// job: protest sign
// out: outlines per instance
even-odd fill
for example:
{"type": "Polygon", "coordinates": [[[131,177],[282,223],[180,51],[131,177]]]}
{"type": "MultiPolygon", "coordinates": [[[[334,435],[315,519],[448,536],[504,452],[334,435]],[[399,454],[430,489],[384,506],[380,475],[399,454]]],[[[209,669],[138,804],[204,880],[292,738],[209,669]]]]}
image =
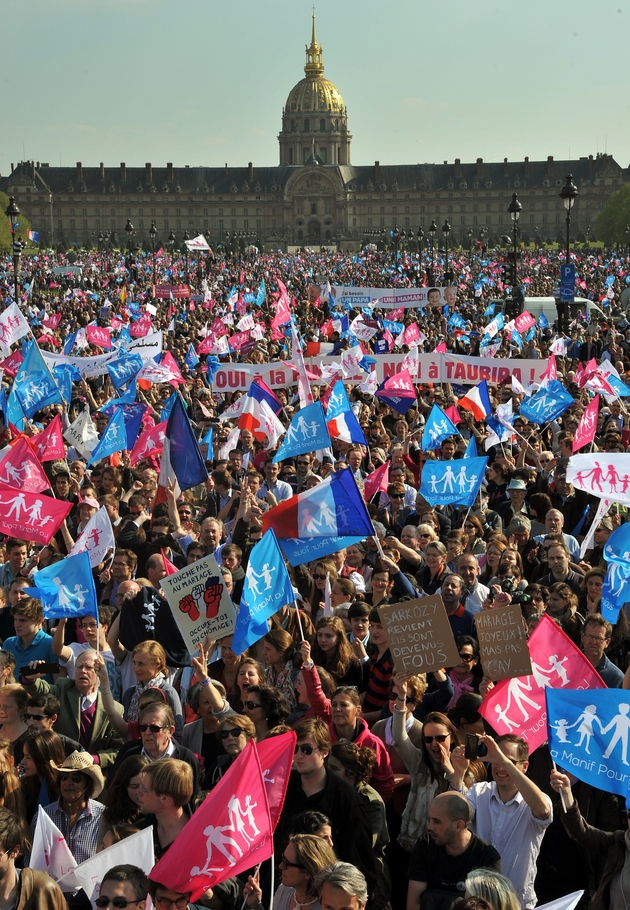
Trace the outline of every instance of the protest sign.
{"type": "Polygon", "coordinates": [[[532,672],[531,660],[526,638],[521,608],[518,604],[509,604],[508,606],[479,612],[475,616],[475,620],[482,664],[485,676],[494,681],[522,676],[530,676],[532,672]]]}
{"type": "Polygon", "coordinates": [[[445,608],[440,595],[427,597],[385,606],[379,606],[379,615],[385,628],[390,650],[397,671],[417,673],[428,672],[459,663],[459,655],[445,608]]]}
{"type": "Polygon", "coordinates": [[[233,633],[235,619],[235,609],[223,583],[221,573],[216,561],[211,554],[175,573],[162,579],[160,584],[166,596],[176,622],[191,655],[196,653],[200,645],[206,638],[215,639],[233,633]]]}

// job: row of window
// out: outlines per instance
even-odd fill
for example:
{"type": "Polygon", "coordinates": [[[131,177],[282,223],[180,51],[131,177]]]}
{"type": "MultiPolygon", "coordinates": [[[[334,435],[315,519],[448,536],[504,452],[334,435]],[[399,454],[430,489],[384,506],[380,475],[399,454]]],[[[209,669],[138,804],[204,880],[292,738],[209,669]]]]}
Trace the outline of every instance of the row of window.
{"type": "MultiPolygon", "coordinates": [[[[505,223],[503,218],[500,214],[497,218],[491,216],[482,218],[482,223],[490,226],[495,224],[501,229],[505,223]]],[[[533,226],[538,220],[543,224],[552,223],[547,214],[543,214],[539,219],[534,215],[530,214],[528,217],[529,224],[533,226]]],[[[401,226],[406,229],[411,228],[415,228],[416,225],[411,225],[410,218],[406,216],[401,226]]],[[[460,216],[460,224],[463,226],[469,225],[470,219],[465,216],[460,216]]],[[[564,220],[560,214],[554,215],[554,223],[559,224],[564,220]]],[[[376,226],[381,227],[386,227],[386,218],[380,218],[376,226]]],[[[368,229],[375,226],[372,218],[368,217],[366,225],[368,229]]],[[[472,215],[472,222],[474,226],[478,225],[479,220],[477,215],[472,215]]],[[[420,219],[420,227],[425,229],[429,220],[420,219]]],[[[352,218],[352,227],[358,227],[357,218],[352,218]]],[[[525,222],[522,217],[521,222],[525,222]]],[[[388,225],[392,223],[388,220],[388,225]]]]}
{"type": "MultiPolygon", "coordinates": [[[[311,121],[308,119],[304,119],[302,132],[311,132],[311,121]]],[[[319,122],[319,132],[326,132],[326,120],[322,118],[319,122]]],[[[298,124],[296,120],[291,120],[291,132],[298,132],[298,124]]],[[[333,131],[339,131],[339,120],[335,119],[333,122],[333,131]]],[[[313,130],[315,130],[315,121],[313,124],[313,130]]]]}
{"type": "MultiPolygon", "coordinates": [[[[84,229],[120,231],[121,226],[114,219],[108,223],[104,220],[96,219],[91,226],[87,219],[83,219],[80,226],[84,229]]],[[[157,230],[183,229],[182,220],[178,219],[170,223],[168,219],[164,219],[156,223],[157,230]]],[[[77,219],[57,219],[57,228],[61,230],[68,226],[72,230],[77,229],[77,219]]],[[[254,224],[248,219],[244,219],[240,225],[235,219],[231,221],[231,228],[248,229],[253,228],[254,224]]],[[[135,228],[139,231],[148,230],[150,226],[141,219],[135,228]]],[[[195,230],[198,226],[198,222],[189,221],[187,226],[188,230],[195,230]]],[[[218,226],[219,233],[225,229],[225,220],[219,219],[218,226]]],[[[255,228],[262,231],[262,219],[255,219],[255,228]]],[[[203,219],[203,229],[209,229],[209,219],[203,219]]],[[[272,228],[276,228],[276,220],[272,218],[272,228]]]]}
{"type": "MultiPolygon", "coordinates": [[[[141,208],[134,212],[128,209],[125,214],[126,217],[143,217],[145,210],[141,208]]],[[[171,209],[163,208],[163,216],[168,217],[174,213],[171,209]]],[[[197,214],[193,208],[188,208],[188,216],[193,217],[197,214]]],[[[174,210],[175,217],[181,217],[182,211],[179,207],[174,210]]],[[[95,208],[93,214],[97,217],[101,216],[101,208],[95,208]]],[[[112,207],[109,211],[109,216],[117,216],[117,211],[112,207]]],[[[248,208],[244,208],[241,214],[245,217],[249,217],[249,212],[248,208]]],[[[76,213],[74,208],[70,208],[68,212],[69,216],[73,217],[76,213]]],[[[262,213],[262,209],[258,206],[254,212],[259,217],[262,213]]],[[[84,207],[80,213],[84,216],[88,216],[88,210],[84,207]]],[[[207,217],[210,213],[208,208],[203,208],[203,215],[207,217]]],[[[224,216],[224,208],[218,208],[218,216],[224,216]]],[[[230,213],[232,216],[236,216],[237,212],[236,208],[231,208],[230,213]]],[[[150,209],[151,218],[156,216],[156,209],[150,209]]],[[[47,214],[45,209],[40,209],[40,215],[44,216],[47,214]]],[[[270,211],[275,215],[275,207],[270,211]]],[[[103,211],[102,215],[106,215],[106,211],[103,211]]]]}

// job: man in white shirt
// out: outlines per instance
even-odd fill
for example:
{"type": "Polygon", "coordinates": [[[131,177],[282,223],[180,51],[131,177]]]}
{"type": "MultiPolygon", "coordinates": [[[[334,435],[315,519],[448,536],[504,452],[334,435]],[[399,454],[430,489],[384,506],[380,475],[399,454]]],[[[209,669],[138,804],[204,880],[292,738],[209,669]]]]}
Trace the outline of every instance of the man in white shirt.
{"type": "Polygon", "coordinates": [[[457,747],[451,755],[456,772],[450,782],[450,788],[464,793],[473,808],[473,830],[480,837],[494,846],[501,856],[501,871],[513,884],[523,908],[534,908],[537,902],[534,886],[537,859],[544,832],[553,820],[552,801],[526,775],[528,764],[528,747],[525,740],[512,734],[505,734],[496,740],[485,734],[477,738],[487,746],[487,754],[483,760],[492,764],[493,781],[473,784],[468,790],[463,790],[463,780],[467,767],[463,746],[457,747]]]}
{"type": "Polygon", "coordinates": [[[280,468],[279,464],[273,462],[272,458],[268,458],[265,462],[264,469],[265,480],[257,494],[257,498],[265,500],[267,492],[271,492],[275,498],[277,503],[284,501],[293,496],[293,487],[288,483],[278,479],[280,468]]]}
{"type": "Polygon", "coordinates": [[[561,534],[569,551],[571,561],[578,564],[580,560],[580,545],[575,537],[569,534],[563,533],[564,520],[564,516],[562,512],[556,509],[551,509],[546,513],[545,520],[545,533],[537,536],[534,538],[537,542],[542,543],[548,534],[561,534]]]}
{"type": "Polygon", "coordinates": [[[487,597],[490,589],[478,581],[479,569],[478,561],[476,555],[465,553],[459,556],[456,562],[456,571],[458,575],[464,579],[468,593],[465,602],[466,609],[473,614],[481,611],[483,602],[487,597]]]}

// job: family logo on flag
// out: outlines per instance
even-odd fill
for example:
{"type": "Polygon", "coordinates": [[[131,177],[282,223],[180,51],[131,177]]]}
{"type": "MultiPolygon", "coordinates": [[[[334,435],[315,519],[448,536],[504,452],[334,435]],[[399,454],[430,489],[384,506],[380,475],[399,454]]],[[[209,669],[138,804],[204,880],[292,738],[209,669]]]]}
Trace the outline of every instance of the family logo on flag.
{"type": "Polygon", "coordinates": [[[102,506],[90,519],[68,555],[74,556],[84,551],[88,553],[91,569],[95,568],[105,560],[109,551],[113,552],[116,546],[113,529],[106,507],[102,506]]]}
{"type": "Polygon", "coordinates": [[[22,436],[10,447],[8,452],[0,462],[0,483],[15,487],[31,493],[39,493],[49,488],[49,481],[28,439],[22,436]]]}
{"type": "Polygon", "coordinates": [[[429,461],[424,464],[422,473],[420,493],[432,505],[444,505],[455,503],[468,507],[472,506],[482,482],[488,459],[487,457],[473,457],[452,461],[429,461]]]}
{"type": "Polygon", "coordinates": [[[575,689],[597,689],[606,688],[600,676],[585,656],[546,613],[537,625],[528,642],[533,671],[532,676],[501,680],[492,690],[480,707],[480,713],[499,734],[512,733],[521,736],[528,742],[530,754],[547,740],[546,717],[545,690],[550,688],[575,689]]]}
{"type": "Polygon", "coordinates": [[[326,411],[326,422],[328,431],[331,438],[338,438],[346,442],[367,445],[364,434],[352,410],[343,382],[339,380],[333,388],[326,411]]]}
{"type": "Polygon", "coordinates": [[[137,375],[143,367],[143,361],[139,354],[135,353],[131,353],[107,364],[107,368],[113,383],[115,390],[119,389],[137,375]]]}
{"type": "Polygon", "coordinates": [[[423,451],[433,450],[439,448],[442,441],[451,436],[455,435],[459,435],[457,428],[439,406],[434,404],[427,420],[425,426],[422,436],[421,446],[423,451]]]}
{"type": "Polygon", "coordinates": [[[550,755],[560,767],[584,782],[602,790],[630,798],[630,698],[623,690],[604,688],[596,691],[572,690],[546,690],[550,755]]]}
{"type": "Polygon", "coordinates": [[[144,431],[135,444],[131,452],[130,459],[130,464],[132,467],[145,458],[153,454],[159,454],[162,450],[165,437],[167,422],[166,421],[149,428],[144,431]]]}
{"type": "Polygon", "coordinates": [[[43,431],[30,439],[32,445],[39,459],[42,463],[65,458],[65,448],[63,442],[62,429],[60,416],[58,413],[43,431]]]}
{"type": "Polygon", "coordinates": [[[318,401],[300,409],[293,417],[280,447],[273,460],[276,463],[293,456],[330,447],[331,441],[321,403],[318,401]]]}
{"type": "Polygon", "coordinates": [[[36,343],[32,341],[30,345],[14,381],[14,390],[25,416],[30,419],[39,410],[45,406],[62,400],[58,389],[36,343]]]}
{"type": "Polygon", "coordinates": [[[528,420],[536,424],[541,425],[555,419],[559,416],[573,404],[574,400],[558,380],[551,380],[533,396],[522,402],[518,412],[528,420]]]}
{"type": "Polygon", "coordinates": [[[607,570],[602,589],[601,602],[601,610],[602,616],[614,625],[618,619],[619,611],[630,598],[630,525],[624,523],[612,533],[604,547],[604,558],[607,564],[607,570]]]}
{"type": "Polygon", "coordinates": [[[599,407],[599,395],[596,395],[585,410],[581,417],[573,439],[572,448],[573,453],[577,452],[579,449],[593,441],[596,432],[599,407]]]}
{"type": "Polygon", "coordinates": [[[67,502],[38,494],[31,494],[0,483],[0,531],[7,535],[47,545],[71,510],[73,506],[72,502],[67,502]]]}
{"type": "Polygon", "coordinates": [[[3,311],[0,315],[0,347],[5,357],[9,357],[12,344],[17,341],[25,335],[29,333],[30,329],[28,324],[17,304],[14,302],[3,311]]]}
{"type": "Polygon", "coordinates": [[[567,466],[567,481],[577,488],[600,498],[609,498],[620,504],[630,504],[630,473],[628,473],[628,459],[626,453],[611,453],[599,452],[571,456],[567,466]]]}
{"type": "Polygon", "coordinates": [[[34,573],[33,578],[34,587],[26,589],[30,595],[41,600],[46,619],[77,617],[89,614],[97,616],[98,612],[96,589],[91,569],[90,557],[86,550],[73,556],[69,556],[62,560],[34,573]]]}

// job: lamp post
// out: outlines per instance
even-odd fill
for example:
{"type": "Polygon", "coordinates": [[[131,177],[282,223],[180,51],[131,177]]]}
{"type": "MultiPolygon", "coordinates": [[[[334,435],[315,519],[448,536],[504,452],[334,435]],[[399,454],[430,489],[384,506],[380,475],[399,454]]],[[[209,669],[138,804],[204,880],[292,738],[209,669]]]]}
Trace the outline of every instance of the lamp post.
{"type": "Polygon", "coordinates": [[[468,243],[469,265],[472,259],[472,246],[474,233],[472,228],[469,228],[467,233],[468,243]]]}
{"type": "Polygon", "coordinates": [[[566,249],[565,262],[568,266],[570,262],[570,235],[571,211],[579,191],[572,181],[572,175],[568,174],[566,179],[566,183],[562,188],[559,194],[562,200],[567,213],[566,218],[566,249]]]}
{"type": "Polygon", "coordinates": [[[422,251],[423,247],[424,233],[423,229],[419,226],[416,236],[418,247],[418,260],[419,274],[422,273],[423,265],[423,255],[422,251]]]}
{"type": "Polygon", "coordinates": [[[190,283],[189,282],[188,272],[189,270],[189,252],[187,242],[190,238],[190,237],[187,231],[185,231],[183,237],[184,250],[185,258],[185,274],[186,284],[190,283]]]}
{"type": "Polygon", "coordinates": [[[19,264],[21,249],[21,245],[20,241],[15,239],[15,233],[20,212],[19,208],[15,202],[15,199],[12,195],[9,200],[9,204],[5,212],[10,221],[10,229],[12,241],[12,253],[14,269],[14,299],[17,306],[18,300],[19,264]]]}
{"type": "Polygon", "coordinates": [[[128,248],[129,256],[131,259],[131,242],[132,236],[134,232],[134,228],[129,218],[124,229],[127,235],[128,239],[128,248]]]}
{"type": "Polygon", "coordinates": [[[442,233],[444,234],[445,246],[445,252],[446,258],[444,276],[446,286],[450,286],[451,282],[451,274],[449,264],[449,237],[451,230],[451,225],[446,219],[442,228],[442,233]]]}
{"type": "Polygon", "coordinates": [[[517,249],[518,227],[518,223],[522,209],[522,206],[518,199],[518,195],[513,192],[512,200],[508,208],[512,221],[513,253],[512,282],[512,294],[514,295],[517,282],[517,249]]]}
{"type": "Polygon", "coordinates": [[[434,285],[434,258],[435,238],[435,234],[437,230],[437,226],[434,219],[433,219],[428,230],[430,241],[431,262],[430,266],[429,283],[430,287],[434,285]]]}
{"type": "Polygon", "coordinates": [[[173,263],[174,247],[176,240],[173,230],[171,230],[168,237],[167,242],[170,249],[171,258],[170,267],[170,279],[171,291],[172,293],[173,277],[172,279],[173,271],[173,263]]]}
{"type": "Polygon", "coordinates": [[[155,294],[157,285],[156,276],[156,266],[155,245],[157,234],[157,230],[154,220],[149,231],[151,246],[152,254],[153,280],[154,294],[155,294]]]}
{"type": "Polygon", "coordinates": [[[628,257],[629,251],[629,245],[630,225],[628,224],[627,223],[624,230],[625,234],[626,244],[625,243],[626,249],[626,257],[628,257]]]}

